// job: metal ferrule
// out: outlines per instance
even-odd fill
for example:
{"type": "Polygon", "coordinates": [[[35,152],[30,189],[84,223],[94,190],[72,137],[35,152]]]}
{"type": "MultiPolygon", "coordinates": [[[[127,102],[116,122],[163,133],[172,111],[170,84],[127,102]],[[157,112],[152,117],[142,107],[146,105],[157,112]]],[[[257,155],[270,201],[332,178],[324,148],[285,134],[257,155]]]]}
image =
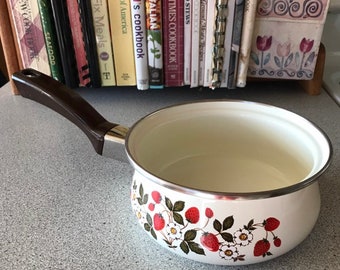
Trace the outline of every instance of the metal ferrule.
{"type": "Polygon", "coordinates": [[[125,162],[129,163],[125,149],[125,139],[128,132],[129,128],[119,125],[117,125],[107,132],[104,137],[104,142],[102,154],[103,156],[116,159],[125,162]]]}

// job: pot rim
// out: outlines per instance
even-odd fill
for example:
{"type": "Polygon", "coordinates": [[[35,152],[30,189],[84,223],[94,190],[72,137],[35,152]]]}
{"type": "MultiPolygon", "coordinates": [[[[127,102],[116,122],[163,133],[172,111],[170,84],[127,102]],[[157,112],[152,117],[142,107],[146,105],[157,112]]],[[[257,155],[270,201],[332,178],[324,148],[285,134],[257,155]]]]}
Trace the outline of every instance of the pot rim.
{"type": "Polygon", "coordinates": [[[312,121],[305,117],[286,109],[276,106],[264,103],[237,99],[211,99],[207,100],[198,100],[189,102],[185,102],[164,107],[158,110],[152,112],[146,115],[133,124],[130,128],[125,139],[125,150],[129,161],[137,172],[138,172],[142,175],[156,184],[161,186],[184,194],[197,196],[197,197],[209,199],[230,200],[241,200],[262,199],[286,195],[297,191],[307,187],[317,181],[320,176],[324,173],[331,164],[333,153],[333,149],[331,141],[325,131],[312,121]],[[224,192],[204,190],[175,183],[158,176],[138,163],[129,149],[130,136],[136,126],[140,124],[143,120],[168,109],[185,105],[201,103],[221,103],[223,102],[246,103],[258,106],[265,106],[276,110],[278,109],[292,114],[306,121],[319,132],[326,141],[329,149],[329,154],[325,163],[319,170],[312,175],[294,184],[280,188],[261,191],[247,192],[224,192]]]}

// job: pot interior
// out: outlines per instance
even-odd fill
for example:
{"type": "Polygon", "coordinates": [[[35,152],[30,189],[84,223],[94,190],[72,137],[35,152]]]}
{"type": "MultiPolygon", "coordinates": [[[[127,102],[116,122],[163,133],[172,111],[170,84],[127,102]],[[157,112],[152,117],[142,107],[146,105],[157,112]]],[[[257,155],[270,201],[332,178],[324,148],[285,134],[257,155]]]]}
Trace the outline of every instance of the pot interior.
{"type": "Polygon", "coordinates": [[[293,185],[306,179],[316,174],[327,164],[331,152],[329,142],[323,133],[317,127],[307,120],[291,112],[272,106],[257,103],[237,101],[212,101],[194,103],[176,106],[164,109],[151,114],[140,121],[132,128],[127,141],[127,151],[137,169],[146,172],[164,180],[182,186],[200,190],[216,192],[232,192],[243,193],[264,191],[277,189],[293,185]]]}

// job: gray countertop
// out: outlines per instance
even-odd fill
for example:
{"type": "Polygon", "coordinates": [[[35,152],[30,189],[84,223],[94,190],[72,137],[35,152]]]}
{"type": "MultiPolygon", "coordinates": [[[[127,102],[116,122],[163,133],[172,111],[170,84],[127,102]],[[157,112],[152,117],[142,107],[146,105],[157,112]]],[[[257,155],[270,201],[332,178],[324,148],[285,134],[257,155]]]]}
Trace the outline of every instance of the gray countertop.
{"type": "MultiPolygon", "coordinates": [[[[225,267],[202,264],[180,257],[161,247],[148,236],[138,224],[130,207],[130,187],[133,170],[131,165],[97,155],[84,134],[76,127],[54,112],[29,100],[11,94],[9,84],[0,89],[0,203],[0,269],[225,269],[225,267]]],[[[87,100],[109,120],[129,126],[146,114],[165,106],[192,100],[228,98],[264,102],[291,110],[313,121],[325,131],[332,141],[334,150],[333,161],[329,168],[319,179],[322,203],[320,216],[312,233],[295,249],[280,257],[264,263],[240,267],[231,269],[340,269],[340,133],[340,108],[323,90],[320,96],[309,96],[291,82],[250,83],[245,89],[229,90],[216,90],[180,88],[176,89],[152,90],[142,92],[131,88],[82,89],[78,90],[87,100]]]]}

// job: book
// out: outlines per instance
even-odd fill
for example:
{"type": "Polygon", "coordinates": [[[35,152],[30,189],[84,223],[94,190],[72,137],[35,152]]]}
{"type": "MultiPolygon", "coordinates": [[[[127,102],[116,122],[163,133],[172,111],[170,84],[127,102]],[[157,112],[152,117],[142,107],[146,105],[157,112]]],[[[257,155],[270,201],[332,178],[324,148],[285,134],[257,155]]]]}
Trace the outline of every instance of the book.
{"type": "Polygon", "coordinates": [[[164,59],[164,82],[165,86],[183,86],[184,82],[183,70],[184,68],[184,49],[183,45],[184,39],[184,5],[183,0],[163,0],[162,6],[163,10],[163,25],[167,27],[163,27],[163,37],[164,59]]]}
{"type": "Polygon", "coordinates": [[[214,34],[214,22],[216,14],[215,4],[215,0],[208,0],[207,3],[207,26],[206,31],[205,48],[205,52],[204,71],[204,75],[203,86],[208,88],[211,84],[212,76],[212,56],[213,52],[214,34]]]}
{"type": "Polygon", "coordinates": [[[81,24],[83,35],[83,40],[85,47],[86,54],[90,79],[90,86],[96,88],[101,87],[101,78],[99,68],[99,63],[96,44],[97,44],[95,32],[94,28],[92,11],[91,4],[91,0],[78,0],[79,12],[80,14],[81,24]]]}
{"type": "Polygon", "coordinates": [[[254,29],[255,17],[257,4],[257,0],[245,0],[244,14],[243,21],[241,41],[239,56],[238,66],[237,70],[236,85],[238,87],[245,87],[246,85],[247,74],[250,56],[252,38],[254,29]]]}
{"type": "Polygon", "coordinates": [[[228,88],[231,89],[235,89],[236,87],[236,83],[238,64],[239,54],[241,42],[242,29],[243,21],[244,10],[245,0],[236,0],[235,4],[234,21],[233,32],[231,48],[230,55],[229,63],[228,84],[228,88]]]}
{"type": "Polygon", "coordinates": [[[45,42],[49,63],[51,71],[51,76],[55,79],[61,82],[64,82],[64,77],[60,60],[60,53],[57,40],[56,31],[52,15],[52,11],[51,4],[49,0],[37,0],[38,4],[39,10],[42,26],[45,42]]]}
{"type": "Polygon", "coordinates": [[[13,35],[11,17],[10,19],[6,1],[0,1],[0,25],[5,25],[8,27],[0,27],[0,37],[1,43],[3,50],[5,62],[6,62],[7,74],[10,79],[11,87],[13,94],[19,94],[19,93],[10,77],[10,75],[19,70],[20,68],[17,53],[16,46],[17,48],[16,41],[13,35]]]}
{"type": "Polygon", "coordinates": [[[198,87],[199,85],[199,56],[200,34],[200,0],[192,0],[192,11],[191,32],[191,74],[190,87],[198,87]]]}
{"type": "Polygon", "coordinates": [[[136,84],[138,90],[145,90],[149,89],[149,79],[148,66],[147,43],[146,25],[145,10],[145,0],[131,0],[132,25],[133,33],[133,40],[135,60],[136,84]]]}
{"type": "Polygon", "coordinates": [[[206,43],[207,27],[208,22],[207,19],[207,10],[208,0],[200,0],[200,24],[199,45],[199,55],[198,76],[198,82],[199,86],[203,86],[204,82],[205,61],[205,47],[206,43]]]}
{"type": "Polygon", "coordinates": [[[98,61],[100,77],[101,81],[101,86],[112,86],[116,85],[115,73],[114,64],[113,53],[111,40],[109,20],[107,0],[97,1],[99,0],[91,0],[91,6],[93,21],[94,30],[96,38],[96,45],[98,61]]]}
{"type": "Polygon", "coordinates": [[[90,75],[89,66],[86,53],[83,35],[83,31],[80,16],[80,12],[78,6],[78,0],[66,0],[68,14],[72,36],[72,38],[74,49],[77,68],[79,85],[77,86],[84,86],[89,87],[91,84],[91,80],[90,75]]]}
{"type": "Polygon", "coordinates": [[[51,2],[52,11],[53,19],[55,24],[57,37],[60,53],[61,61],[65,82],[66,85],[71,88],[79,87],[79,81],[76,61],[74,49],[73,45],[72,36],[68,14],[67,5],[66,0],[50,0],[51,2]]]}
{"type": "Polygon", "coordinates": [[[226,29],[225,33],[224,46],[223,63],[221,77],[221,82],[220,87],[227,87],[228,85],[229,64],[231,52],[232,37],[233,33],[234,22],[235,0],[228,0],[227,7],[227,14],[226,29]]]}
{"type": "Polygon", "coordinates": [[[113,0],[109,0],[108,3],[109,17],[112,43],[113,47],[114,59],[116,75],[116,82],[118,86],[136,85],[135,64],[132,32],[131,9],[130,0],[122,0],[118,1],[113,0]]]}
{"type": "Polygon", "coordinates": [[[184,84],[186,85],[190,85],[191,77],[191,8],[191,0],[184,0],[184,65],[184,84]]]}
{"type": "Polygon", "coordinates": [[[16,37],[18,46],[19,54],[23,68],[33,68],[47,75],[51,74],[44,36],[42,28],[38,5],[37,1],[29,0],[15,1],[17,0],[8,0],[7,2],[11,11],[12,21],[15,29],[14,33],[16,37]]]}
{"type": "Polygon", "coordinates": [[[210,87],[213,89],[221,87],[221,79],[223,63],[224,49],[224,45],[225,35],[227,20],[227,12],[228,8],[227,4],[228,0],[216,0],[216,14],[214,26],[214,43],[213,47],[212,70],[212,78],[210,87]]]}
{"type": "Polygon", "coordinates": [[[162,0],[146,0],[146,21],[147,37],[148,59],[149,80],[150,88],[153,89],[161,89],[164,87],[163,66],[163,47],[162,24],[162,0]]]}

